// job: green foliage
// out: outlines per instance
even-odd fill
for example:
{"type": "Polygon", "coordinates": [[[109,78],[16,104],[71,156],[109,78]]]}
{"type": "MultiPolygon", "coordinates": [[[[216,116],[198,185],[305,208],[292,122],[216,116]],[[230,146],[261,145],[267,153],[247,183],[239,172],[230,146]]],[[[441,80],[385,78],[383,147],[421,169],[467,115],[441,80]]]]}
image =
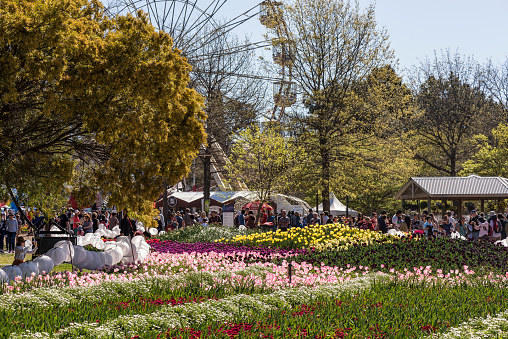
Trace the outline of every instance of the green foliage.
{"type": "Polygon", "coordinates": [[[493,270],[505,273],[508,269],[508,249],[501,246],[494,245],[488,242],[469,242],[461,240],[443,239],[429,240],[423,239],[419,240],[399,239],[394,238],[379,240],[368,246],[356,245],[341,251],[330,251],[300,255],[292,259],[298,262],[309,262],[319,265],[323,264],[332,266],[347,267],[345,265],[370,267],[374,270],[388,270],[392,268],[400,270],[429,265],[436,269],[442,269],[445,273],[450,270],[461,269],[466,265],[473,269],[493,270]]]}
{"type": "Polygon", "coordinates": [[[203,100],[195,91],[188,88],[190,66],[179,51],[175,50],[170,36],[154,29],[145,15],[108,17],[100,3],[94,0],[43,0],[31,1],[1,0],[0,11],[0,108],[2,122],[0,130],[0,174],[4,184],[34,197],[46,194],[62,194],[63,183],[72,184],[77,201],[88,205],[98,191],[108,196],[111,204],[139,209],[144,209],[144,203],[157,197],[164,179],[173,184],[186,174],[201,145],[205,140],[203,100]]]}
{"type": "Polygon", "coordinates": [[[257,191],[259,201],[266,202],[272,192],[278,192],[287,190],[292,183],[289,170],[298,164],[298,157],[302,155],[302,150],[289,138],[285,137],[278,128],[269,125],[264,129],[260,129],[258,126],[247,129],[239,134],[232,149],[230,158],[232,162],[226,166],[231,178],[238,178],[244,182],[252,191],[257,191]]]}
{"type": "Polygon", "coordinates": [[[462,175],[466,175],[475,174],[481,176],[497,176],[508,177],[508,124],[499,124],[496,128],[491,131],[492,137],[491,141],[486,135],[479,135],[475,136],[474,141],[476,145],[476,152],[472,157],[463,164],[463,170],[459,173],[462,175]]]}
{"type": "Polygon", "coordinates": [[[190,338],[199,333],[208,333],[220,338],[227,338],[231,332],[242,338],[257,338],[261,337],[286,338],[316,337],[320,338],[343,337],[364,338],[423,338],[430,334],[448,331],[450,327],[456,326],[471,318],[488,316],[505,310],[508,304],[503,287],[488,284],[469,286],[456,285],[452,286],[442,284],[432,285],[420,283],[394,282],[374,284],[368,289],[342,293],[332,297],[322,297],[310,303],[292,301],[289,305],[272,310],[246,316],[240,313],[233,324],[213,323],[209,322],[193,328],[170,329],[164,334],[170,337],[190,338]]]}
{"type": "MultiPolygon", "coordinates": [[[[125,315],[144,314],[155,312],[162,307],[187,303],[198,303],[217,298],[222,298],[232,294],[262,292],[258,290],[254,291],[246,286],[230,283],[215,284],[209,274],[192,274],[185,275],[185,284],[175,285],[175,281],[170,279],[166,280],[161,279],[155,283],[143,283],[143,288],[129,289],[114,283],[110,284],[110,292],[80,301],[79,299],[80,291],[70,292],[77,298],[58,306],[49,305],[45,307],[27,304],[14,306],[10,309],[3,308],[0,312],[0,316],[6,321],[0,330],[0,336],[7,337],[12,333],[18,333],[28,329],[33,332],[45,332],[52,333],[73,323],[86,322],[99,323],[125,315]]],[[[42,299],[51,297],[55,299],[58,298],[58,290],[47,289],[46,293],[39,291],[42,299]]]]}
{"type": "Polygon", "coordinates": [[[336,174],[332,182],[332,189],[340,197],[350,196],[351,208],[368,214],[373,211],[397,209],[401,203],[392,198],[409,177],[414,176],[420,168],[419,164],[412,158],[413,152],[406,147],[410,141],[406,136],[392,135],[385,138],[373,138],[369,147],[351,150],[352,159],[333,164],[333,170],[336,174]]]}
{"type": "Polygon", "coordinates": [[[369,214],[373,210],[397,208],[398,202],[393,200],[393,196],[408,178],[418,173],[419,165],[414,159],[414,151],[411,146],[415,141],[407,132],[406,120],[416,114],[412,95],[408,87],[402,83],[401,79],[389,65],[374,70],[367,79],[356,86],[358,110],[364,110],[372,113],[371,130],[367,130],[359,134],[360,142],[350,146],[342,148],[341,153],[345,155],[343,160],[332,163],[332,175],[331,188],[339,197],[350,196],[351,207],[369,214]]]}
{"type": "Polygon", "coordinates": [[[376,120],[377,111],[366,108],[365,102],[360,98],[357,88],[361,82],[366,80],[374,69],[381,67],[393,60],[393,53],[388,44],[388,37],[385,31],[377,27],[373,5],[364,10],[352,1],[330,0],[294,0],[287,5],[282,13],[284,25],[274,28],[277,33],[276,44],[286,44],[296,62],[292,63],[292,78],[299,87],[307,114],[299,115],[296,120],[298,141],[305,149],[309,156],[309,161],[312,165],[307,173],[302,173],[307,180],[311,180],[319,187],[324,208],[329,210],[329,193],[334,174],[331,165],[348,157],[350,148],[356,148],[365,141],[365,132],[372,130],[376,120]]]}

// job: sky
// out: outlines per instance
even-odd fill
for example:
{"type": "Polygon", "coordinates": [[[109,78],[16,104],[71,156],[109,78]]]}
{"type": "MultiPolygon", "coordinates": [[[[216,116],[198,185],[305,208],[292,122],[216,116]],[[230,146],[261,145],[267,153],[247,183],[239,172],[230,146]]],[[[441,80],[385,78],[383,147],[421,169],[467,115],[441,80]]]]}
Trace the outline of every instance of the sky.
{"type": "MultiPolygon", "coordinates": [[[[508,0],[379,0],[375,3],[376,11],[376,19],[379,26],[387,30],[390,37],[390,43],[399,61],[399,68],[404,70],[434,55],[434,51],[447,49],[474,57],[481,62],[491,59],[496,63],[504,62],[508,57],[508,0]]],[[[220,12],[223,17],[234,17],[257,4],[258,0],[229,0],[220,12]]],[[[257,20],[253,19],[241,26],[236,32],[241,35],[246,35],[252,41],[258,41],[263,40],[264,27],[257,20]]],[[[359,0],[361,6],[365,7],[374,2],[370,0],[359,0]]],[[[200,0],[202,4],[208,0],[200,0]]]]}

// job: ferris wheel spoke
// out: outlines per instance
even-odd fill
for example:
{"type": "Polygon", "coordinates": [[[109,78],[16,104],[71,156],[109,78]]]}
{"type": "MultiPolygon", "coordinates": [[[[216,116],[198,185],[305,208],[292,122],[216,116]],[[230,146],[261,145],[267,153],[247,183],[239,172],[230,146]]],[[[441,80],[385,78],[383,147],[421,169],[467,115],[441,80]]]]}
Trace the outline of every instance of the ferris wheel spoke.
{"type": "Polygon", "coordinates": [[[185,31],[190,20],[196,8],[197,4],[197,0],[195,0],[192,4],[189,14],[187,16],[187,10],[188,6],[184,6],[186,11],[182,25],[182,31],[185,31]]]}
{"type": "MultiPolygon", "coordinates": [[[[258,12],[257,12],[253,14],[249,14],[252,10],[256,9],[258,6],[256,5],[239,15],[231,19],[220,26],[221,30],[219,35],[216,34],[216,32],[208,34],[210,35],[214,35],[216,36],[212,39],[216,39],[220,37],[220,36],[228,33],[239,26],[255,17],[260,13],[258,12]]],[[[203,37],[206,39],[210,38],[207,36],[208,37],[203,37]]]]}
{"type": "Polygon", "coordinates": [[[227,1],[228,0],[212,0],[208,6],[203,10],[201,10],[201,12],[199,16],[194,20],[194,22],[188,29],[189,32],[192,32],[197,28],[211,21],[212,19],[227,1]],[[211,12],[207,12],[212,8],[211,12]]]}
{"type": "Polygon", "coordinates": [[[210,22],[215,29],[218,25],[213,18],[216,14],[228,0],[213,0],[208,6],[205,10],[203,10],[199,16],[194,22],[187,30],[193,35],[190,38],[186,39],[184,47],[186,49],[194,43],[194,39],[199,36],[203,29],[205,29],[210,22]],[[207,11],[213,6],[211,13],[207,14],[207,11]]]}
{"type": "MultiPolygon", "coordinates": [[[[183,39],[185,35],[185,27],[186,23],[184,23],[188,20],[187,15],[187,11],[189,4],[190,6],[190,2],[189,0],[185,0],[180,2],[184,5],[180,6],[180,10],[177,17],[175,22],[174,15],[174,11],[172,20],[175,24],[174,25],[175,34],[177,29],[178,31],[178,35],[176,38],[175,43],[178,47],[179,41],[183,39]],[[183,20],[183,21],[181,25],[179,23],[183,20]],[[183,19],[182,18],[182,14],[183,15],[183,19]]],[[[193,4],[192,2],[192,7],[195,8],[197,1],[198,0],[195,0],[193,4]]]]}
{"type": "Polygon", "coordinates": [[[198,62],[219,56],[231,55],[240,53],[247,52],[271,46],[271,43],[268,39],[263,41],[255,42],[237,46],[225,49],[222,49],[218,51],[207,52],[202,54],[197,54],[197,52],[192,54],[192,62],[198,62]]]}
{"type": "MultiPolygon", "coordinates": [[[[215,41],[221,38],[236,28],[257,15],[258,13],[251,15],[238,21],[232,21],[238,18],[238,17],[222,25],[217,29],[213,30],[210,32],[202,36],[197,42],[203,42],[210,43],[215,41]]],[[[194,50],[190,50],[188,54],[191,55],[200,48],[197,46],[194,50]]],[[[248,11],[244,13],[245,15],[248,11]]],[[[249,10],[250,11],[253,9],[249,10]]],[[[195,44],[198,45],[200,44],[195,44]]]]}
{"type": "MultiPolygon", "coordinates": [[[[148,0],[145,0],[147,11],[149,15],[150,21],[153,23],[151,24],[156,24],[157,28],[160,29],[161,29],[160,24],[159,26],[159,21],[158,17],[154,11],[152,7],[152,1],[148,0]]],[[[157,5],[156,1],[154,4],[155,8],[157,5]]]]}

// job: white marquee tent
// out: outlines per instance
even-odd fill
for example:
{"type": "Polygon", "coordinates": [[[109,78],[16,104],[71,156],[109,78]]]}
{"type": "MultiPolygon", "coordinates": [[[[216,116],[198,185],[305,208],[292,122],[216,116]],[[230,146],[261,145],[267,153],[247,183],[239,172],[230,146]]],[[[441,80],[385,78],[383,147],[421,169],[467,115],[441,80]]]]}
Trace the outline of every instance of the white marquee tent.
{"type": "MultiPolygon", "coordinates": [[[[335,193],[330,193],[330,213],[334,216],[341,216],[346,215],[346,206],[338,200],[334,194],[335,193]]],[[[358,216],[358,212],[350,208],[349,208],[348,212],[349,216],[358,216]]],[[[320,211],[324,210],[323,209],[323,204],[318,205],[320,211]]]]}

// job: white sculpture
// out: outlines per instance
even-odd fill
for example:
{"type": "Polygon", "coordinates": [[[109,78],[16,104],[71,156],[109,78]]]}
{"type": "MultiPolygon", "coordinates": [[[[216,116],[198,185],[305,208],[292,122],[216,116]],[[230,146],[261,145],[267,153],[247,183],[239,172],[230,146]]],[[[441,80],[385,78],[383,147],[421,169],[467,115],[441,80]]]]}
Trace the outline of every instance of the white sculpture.
{"type": "MultiPolygon", "coordinates": [[[[120,263],[132,263],[143,261],[148,256],[150,249],[143,236],[136,236],[131,239],[126,236],[120,236],[120,228],[117,226],[111,230],[107,230],[103,224],[100,224],[96,232],[77,237],[77,245],[73,245],[70,241],[64,240],[57,242],[54,247],[43,255],[38,257],[32,261],[25,262],[17,266],[6,266],[0,269],[0,282],[7,282],[13,280],[18,276],[24,278],[41,274],[48,273],[56,266],[65,262],[72,263],[76,267],[82,269],[97,270],[120,263]],[[83,247],[89,245],[103,251],[88,251],[83,247]],[[101,237],[112,239],[116,237],[116,241],[109,241],[105,243],[101,237]]],[[[137,230],[144,231],[145,229],[142,223],[136,223],[137,230]]]]}

